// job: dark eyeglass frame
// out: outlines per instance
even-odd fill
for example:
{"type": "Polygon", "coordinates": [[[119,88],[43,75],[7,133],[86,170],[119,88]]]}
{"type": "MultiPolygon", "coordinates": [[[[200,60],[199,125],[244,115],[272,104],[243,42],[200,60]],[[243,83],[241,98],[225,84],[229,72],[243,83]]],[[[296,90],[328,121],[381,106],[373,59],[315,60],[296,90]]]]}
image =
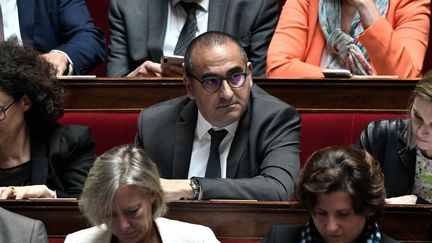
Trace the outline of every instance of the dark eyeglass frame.
{"type": "Polygon", "coordinates": [[[204,90],[205,90],[210,93],[214,93],[220,90],[220,89],[222,85],[223,81],[227,81],[227,82],[231,88],[239,88],[243,86],[246,82],[246,80],[249,74],[249,73],[245,67],[246,72],[234,72],[229,75],[229,76],[217,78],[208,78],[200,79],[195,76],[191,73],[189,73],[186,75],[195,79],[200,82],[204,90]],[[243,82],[239,85],[233,85],[229,80],[232,75],[234,75],[235,74],[239,74],[243,76],[244,78],[243,82]],[[205,80],[218,80],[219,82],[217,88],[213,90],[206,88],[205,82],[207,81],[205,80]]]}
{"type": "Polygon", "coordinates": [[[17,100],[13,100],[7,107],[0,106],[0,113],[4,114],[3,115],[2,117],[0,114],[0,121],[3,121],[6,117],[6,112],[16,101],[17,100]]]}

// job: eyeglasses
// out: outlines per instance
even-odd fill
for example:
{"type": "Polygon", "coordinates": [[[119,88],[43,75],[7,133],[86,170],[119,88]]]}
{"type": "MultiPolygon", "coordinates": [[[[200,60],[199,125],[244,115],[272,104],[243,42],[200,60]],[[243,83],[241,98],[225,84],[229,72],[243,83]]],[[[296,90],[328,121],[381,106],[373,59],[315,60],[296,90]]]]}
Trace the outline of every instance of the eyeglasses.
{"type": "Polygon", "coordinates": [[[6,111],[14,104],[16,100],[13,100],[11,104],[9,104],[6,108],[1,106],[0,107],[0,121],[4,120],[6,117],[6,111]]]}
{"type": "Polygon", "coordinates": [[[201,79],[197,78],[197,77],[190,73],[187,75],[195,79],[200,82],[205,90],[211,93],[217,92],[220,88],[224,80],[226,80],[230,86],[230,87],[235,88],[239,88],[244,85],[248,73],[242,72],[234,72],[225,77],[208,77],[201,79]]]}

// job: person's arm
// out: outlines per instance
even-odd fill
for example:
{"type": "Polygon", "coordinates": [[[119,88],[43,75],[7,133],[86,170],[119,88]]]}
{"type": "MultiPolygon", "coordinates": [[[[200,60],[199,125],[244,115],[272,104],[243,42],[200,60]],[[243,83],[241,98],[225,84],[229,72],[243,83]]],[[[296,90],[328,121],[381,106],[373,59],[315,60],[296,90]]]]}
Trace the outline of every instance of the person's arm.
{"type": "MultiPolygon", "coordinates": [[[[378,120],[370,122],[361,133],[359,138],[353,146],[365,150],[369,153],[379,162],[382,163],[385,159],[387,151],[386,147],[388,144],[388,140],[390,136],[392,137],[394,136],[389,135],[389,130],[395,130],[395,127],[391,125],[391,120],[384,119],[386,120],[378,120]]],[[[396,144],[394,145],[396,150],[396,144]]]]}
{"type": "Polygon", "coordinates": [[[111,0],[109,12],[110,43],[110,50],[107,67],[107,76],[126,76],[131,70],[130,62],[128,52],[128,46],[125,20],[122,13],[120,8],[122,3],[120,2],[123,0],[111,0]]]}
{"type": "Polygon", "coordinates": [[[378,75],[397,75],[401,78],[416,77],[420,77],[425,54],[428,43],[430,19],[429,0],[400,0],[395,9],[393,23],[388,22],[384,17],[381,17],[367,28],[357,38],[366,49],[372,64],[378,75]]]}
{"type": "MultiPolygon", "coordinates": [[[[293,196],[294,184],[300,168],[299,155],[300,133],[300,114],[292,108],[284,108],[273,113],[271,119],[266,120],[266,124],[254,131],[261,134],[256,137],[260,141],[254,141],[257,145],[257,158],[261,160],[256,162],[258,171],[256,176],[251,178],[231,179],[221,179],[197,178],[200,184],[202,192],[202,199],[229,199],[252,200],[281,201],[289,200],[293,196]]],[[[246,161],[249,163],[254,163],[254,161],[246,161]]]]}
{"type": "Polygon", "coordinates": [[[41,221],[37,220],[36,219],[32,225],[32,229],[28,229],[31,233],[31,242],[29,243],[44,243],[48,242],[48,239],[46,231],[44,225],[41,221]]]}
{"type": "Polygon", "coordinates": [[[280,17],[276,30],[270,44],[267,56],[267,77],[300,77],[306,75],[309,77],[323,77],[322,68],[305,62],[308,35],[312,32],[309,31],[310,26],[309,11],[309,3],[304,0],[291,0],[285,2],[280,17]]]}
{"type": "Polygon", "coordinates": [[[102,31],[95,26],[86,6],[84,0],[61,0],[59,3],[58,11],[60,23],[62,24],[61,28],[60,39],[67,41],[53,49],[61,51],[67,54],[73,63],[73,74],[81,74],[89,71],[98,64],[103,62],[105,57],[105,39],[102,31]]]}
{"type": "Polygon", "coordinates": [[[52,150],[51,161],[55,166],[54,167],[61,171],[55,171],[57,179],[60,179],[62,184],[65,190],[55,189],[58,198],[71,197],[79,198],[81,194],[88,172],[96,158],[95,145],[91,136],[90,128],[86,127],[72,125],[68,126],[62,127],[59,139],[53,139],[50,144],[52,150]]]}
{"type": "Polygon", "coordinates": [[[248,53],[249,61],[253,62],[253,76],[265,77],[266,73],[266,66],[267,52],[268,48],[276,27],[279,17],[279,0],[263,0],[265,1],[260,1],[262,4],[258,13],[255,23],[252,27],[250,34],[250,50],[248,53]]]}

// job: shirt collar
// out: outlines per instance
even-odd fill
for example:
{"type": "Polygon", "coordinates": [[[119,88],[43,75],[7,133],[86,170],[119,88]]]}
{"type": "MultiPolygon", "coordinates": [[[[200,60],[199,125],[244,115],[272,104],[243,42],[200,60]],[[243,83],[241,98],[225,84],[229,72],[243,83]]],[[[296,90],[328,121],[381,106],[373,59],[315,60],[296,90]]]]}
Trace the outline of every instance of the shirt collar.
{"type": "Polygon", "coordinates": [[[204,135],[206,135],[209,129],[213,128],[216,130],[224,129],[228,131],[228,133],[234,136],[235,133],[238,125],[239,121],[234,122],[229,125],[222,128],[217,128],[212,126],[202,115],[198,109],[198,114],[197,123],[195,131],[196,135],[200,141],[202,139],[204,135]]]}
{"type": "MultiPolygon", "coordinates": [[[[208,12],[209,4],[209,0],[202,0],[195,3],[199,6],[199,9],[205,11],[203,12],[208,12]]],[[[182,0],[173,0],[171,1],[172,7],[172,8],[176,7],[176,5],[182,0]]]]}

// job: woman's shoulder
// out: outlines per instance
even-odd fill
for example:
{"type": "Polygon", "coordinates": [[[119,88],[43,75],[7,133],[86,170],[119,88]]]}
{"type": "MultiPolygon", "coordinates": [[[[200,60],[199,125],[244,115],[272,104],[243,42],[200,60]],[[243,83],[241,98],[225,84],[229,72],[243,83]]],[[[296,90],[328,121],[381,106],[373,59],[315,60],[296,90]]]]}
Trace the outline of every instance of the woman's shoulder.
{"type": "Polygon", "coordinates": [[[400,243],[400,241],[395,240],[391,238],[384,234],[382,234],[381,243],[400,243]]]}
{"type": "Polygon", "coordinates": [[[408,124],[408,119],[396,118],[398,119],[385,119],[372,121],[367,125],[366,130],[370,133],[378,134],[385,133],[392,133],[399,134],[404,132],[408,124]]]}
{"type": "Polygon", "coordinates": [[[162,242],[190,243],[197,242],[219,243],[214,234],[210,228],[202,225],[194,224],[160,217],[155,219],[156,224],[162,239],[162,242]]]}
{"type": "Polygon", "coordinates": [[[49,140],[58,139],[64,137],[77,140],[77,139],[86,138],[91,136],[91,131],[90,127],[86,126],[78,125],[63,125],[59,123],[55,122],[53,123],[49,123],[44,126],[36,127],[30,127],[31,135],[36,137],[41,136],[48,138],[49,140]]]}
{"type": "Polygon", "coordinates": [[[66,238],[64,242],[67,243],[108,243],[111,241],[111,237],[112,235],[105,225],[100,225],[102,226],[96,226],[78,231],[67,235],[66,238]]]}

